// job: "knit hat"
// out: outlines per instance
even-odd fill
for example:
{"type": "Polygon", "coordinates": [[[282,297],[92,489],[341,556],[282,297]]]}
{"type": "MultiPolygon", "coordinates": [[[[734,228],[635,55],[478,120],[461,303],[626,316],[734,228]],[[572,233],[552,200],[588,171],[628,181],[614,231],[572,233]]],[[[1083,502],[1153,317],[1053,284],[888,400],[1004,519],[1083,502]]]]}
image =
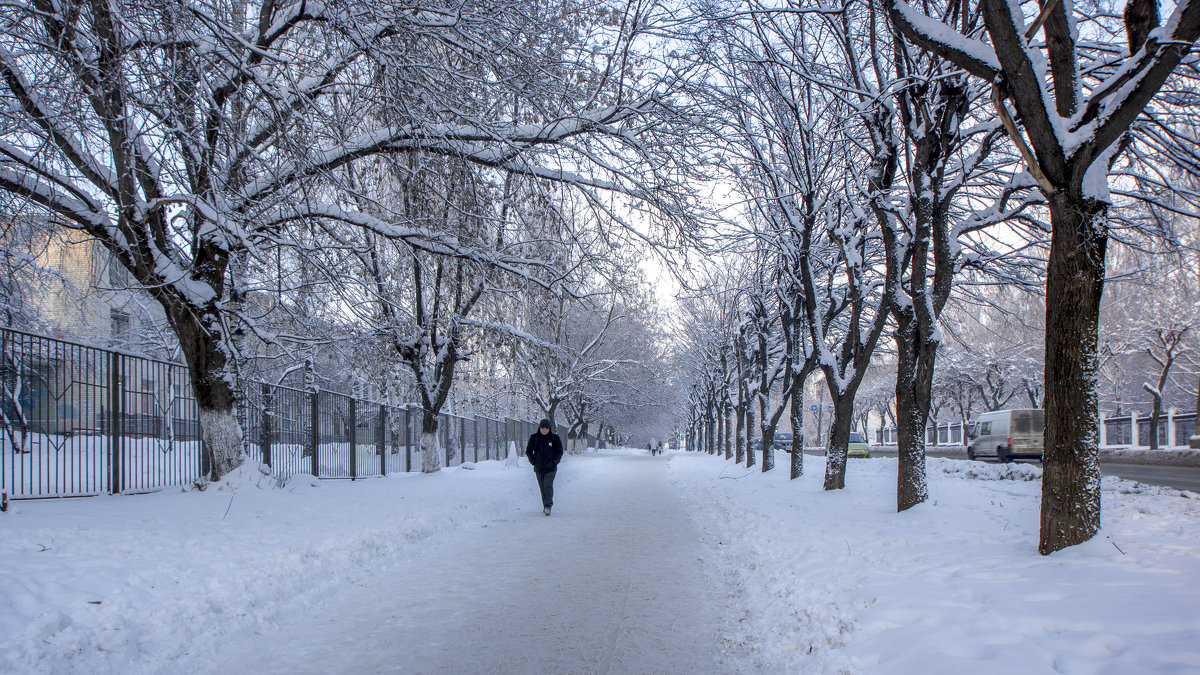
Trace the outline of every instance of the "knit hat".
{"type": "Polygon", "coordinates": [[[551,424],[549,419],[543,418],[539,424],[539,428],[551,429],[551,424]]]}

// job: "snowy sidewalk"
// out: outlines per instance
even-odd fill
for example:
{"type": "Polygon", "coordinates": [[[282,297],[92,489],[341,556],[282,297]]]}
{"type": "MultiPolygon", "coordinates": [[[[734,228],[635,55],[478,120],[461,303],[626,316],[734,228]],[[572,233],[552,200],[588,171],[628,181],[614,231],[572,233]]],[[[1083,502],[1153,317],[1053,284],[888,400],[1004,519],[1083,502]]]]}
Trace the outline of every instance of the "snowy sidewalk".
{"type": "Polygon", "coordinates": [[[238,638],[215,655],[213,672],[310,673],[707,673],[723,671],[716,657],[719,612],[711,581],[701,563],[705,553],[674,488],[667,482],[665,459],[634,456],[601,459],[569,456],[559,469],[553,517],[542,516],[532,471],[521,463],[528,476],[528,493],[512,497],[523,506],[477,529],[463,530],[427,548],[402,571],[383,573],[312,607],[310,615],[290,617],[270,632],[238,638]]]}
{"type": "Polygon", "coordinates": [[[875,458],[850,462],[845,490],[822,490],[823,459],[808,457],[805,477],[792,482],[782,466],[767,474],[706,455],[674,453],[654,458],[625,449],[568,457],[560,468],[554,516],[543,517],[531,468],[492,462],[430,474],[405,474],[359,482],[295,479],[279,490],[251,464],[203,492],[16,502],[0,518],[0,667],[0,673],[74,675],[193,673],[812,673],[1133,674],[1200,673],[1200,495],[1103,478],[1104,528],[1092,541],[1051,556],[1037,555],[1040,468],[929,458],[930,501],[903,513],[895,513],[895,459],[875,458]]]}

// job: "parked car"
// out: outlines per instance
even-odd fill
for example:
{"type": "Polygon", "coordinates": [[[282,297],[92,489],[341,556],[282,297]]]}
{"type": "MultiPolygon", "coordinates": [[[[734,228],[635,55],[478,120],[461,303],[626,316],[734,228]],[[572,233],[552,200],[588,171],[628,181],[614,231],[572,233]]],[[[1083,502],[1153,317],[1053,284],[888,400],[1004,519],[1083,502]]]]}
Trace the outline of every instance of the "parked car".
{"type": "Polygon", "coordinates": [[[1017,459],[1042,459],[1044,444],[1044,411],[1040,409],[1011,409],[981,413],[975,421],[969,437],[967,453],[969,459],[992,460],[999,462],[1007,462],[1017,459]]]}
{"type": "Polygon", "coordinates": [[[849,436],[849,441],[847,449],[847,457],[870,458],[870,450],[863,435],[852,431],[849,436]]]}
{"type": "Polygon", "coordinates": [[[773,447],[791,452],[793,440],[793,433],[789,432],[776,432],[774,438],[773,447]]]}

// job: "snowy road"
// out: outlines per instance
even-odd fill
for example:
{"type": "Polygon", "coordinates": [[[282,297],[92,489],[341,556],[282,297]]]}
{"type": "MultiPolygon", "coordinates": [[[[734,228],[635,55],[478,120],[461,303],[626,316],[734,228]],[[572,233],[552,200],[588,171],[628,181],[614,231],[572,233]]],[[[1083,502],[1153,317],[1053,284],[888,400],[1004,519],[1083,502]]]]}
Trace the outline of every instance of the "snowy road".
{"type": "Polygon", "coordinates": [[[420,557],[344,591],[269,632],[240,638],[215,654],[213,672],[310,673],[707,673],[724,671],[716,654],[719,614],[718,596],[702,562],[706,553],[667,477],[664,458],[630,456],[601,462],[570,456],[560,469],[553,517],[542,516],[533,475],[529,468],[527,505],[475,530],[460,532],[424,549],[420,557]]]}

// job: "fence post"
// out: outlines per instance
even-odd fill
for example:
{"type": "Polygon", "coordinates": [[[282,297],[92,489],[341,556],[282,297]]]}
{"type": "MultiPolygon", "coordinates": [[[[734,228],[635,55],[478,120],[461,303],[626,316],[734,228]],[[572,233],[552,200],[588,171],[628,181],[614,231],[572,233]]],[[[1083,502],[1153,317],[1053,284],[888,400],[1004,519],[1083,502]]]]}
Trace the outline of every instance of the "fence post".
{"type": "Polygon", "coordinates": [[[1136,411],[1132,410],[1130,412],[1130,447],[1135,448],[1140,446],[1140,430],[1136,411]]]}
{"type": "Polygon", "coordinates": [[[1098,445],[1100,447],[1107,447],[1107,433],[1106,414],[1103,412],[1099,412],[1099,431],[1098,436],[1099,440],[1098,445]]]}
{"type": "Polygon", "coordinates": [[[380,467],[381,475],[387,476],[387,459],[388,455],[387,451],[386,436],[387,408],[385,404],[380,404],[379,409],[379,424],[376,438],[377,450],[380,457],[380,467]]]}
{"type": "Polygon", "coordinates": [[[272,400],[270,386],[266,383],[262,383],[262,408],[260,416],[262,428],[261,431],[260,444],[262,455],[262,461],[267,467],[271,467],[272,460],[271,455],[271,429],[270,420],[272,416],[272,400]]]}
{"type": "Polygon", "coordinates": [[[350,450],[349,454],[350,462],[350,476],[352,481],[357,479],[357,463],[356,459],[357,453],[357,434],[356,403],[356,398],[349,397],[349,440],[350,450]]]}
{"type": "Polygon", "coordinates": [[[312,475],[319,478],[320,477],[319,462],[319,412],[318,407],[319,391],[315,391],[311,393],[311,436],[310,441],[312,449],[311,459],[312,465],[312,475]]]}
{"type": "MultiPolygon", "coordinates": [[[[121,358],[119,353],[112,351],[110,355],[110,429],[109,452],[110,474],[110,492],[118,495],[121,491],[122,429],[122,390],[123,384],[121,370],[121,358]]],[[[203,475],[207,475],[204,462],[205,452],[202,447],[201,456],[202,460],[201,470],[203,475]]]]}
{"type": "Polygon", "coordinates": [[[404,430],[405,438],[405,472],[411,472],[411,407],[405,406],[405,421],[404,430]]]}
{"type": "Polygon", "coordinates": [[[1176,428],[1175,419],[1176,409],[1172,407],[1168,409],[1167,413],[1166,436],[1166,442],[1163,447],[1171,447],[1175,445],[1176,435],[1176,428]]]}
{"type": "MultiPolygon", "coordinates": [[[[474,460],[477,464],[479,460],[478,454],[479,446],[479,420],[478,415],[475,415],[473,421],[474,460]]],[[[485,462],[487,458],[485,455],[485,462]]]]}

